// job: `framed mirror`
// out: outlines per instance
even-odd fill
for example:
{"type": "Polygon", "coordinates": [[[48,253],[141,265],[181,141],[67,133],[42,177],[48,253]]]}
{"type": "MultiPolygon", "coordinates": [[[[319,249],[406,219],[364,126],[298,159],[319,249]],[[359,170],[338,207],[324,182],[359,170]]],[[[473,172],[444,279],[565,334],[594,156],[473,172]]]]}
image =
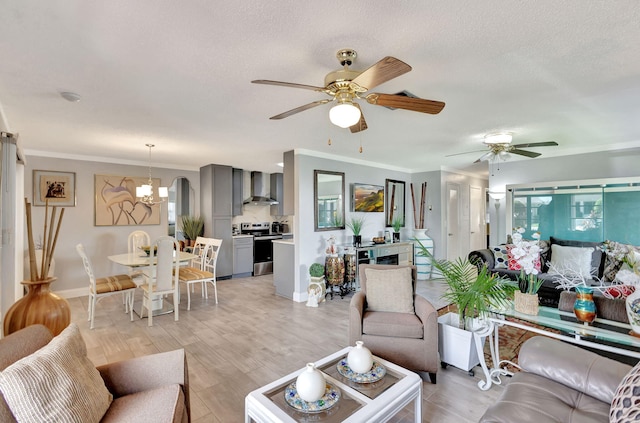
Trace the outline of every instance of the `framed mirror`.
{"type": "Polygon", "coordinates": [[[402,220],[402,227],[404,227],[406,222],[405,217],[405,182],[397,180],[387,179],[385,181],[385,197],[386,201],[385,210],[385,226],[393,226],[393,221],[399,216],[402,220]]]}
{"type": "Polygon", "coordinates": [[[328,171],[314,170],[314,221],[315,231],[324,231],[341,229],[345,229],[344,215],[345,217],[345,180],[344,173],[328,171]]]}
{"type": "Polygon", "coordinates": [[[186,177],[177,177],[169,188],[168,209],[168,235],[176,237],[179,241],[184,239],[180,226],[181,216],[186,215],[194,214],[195,191],[186,177]]]}

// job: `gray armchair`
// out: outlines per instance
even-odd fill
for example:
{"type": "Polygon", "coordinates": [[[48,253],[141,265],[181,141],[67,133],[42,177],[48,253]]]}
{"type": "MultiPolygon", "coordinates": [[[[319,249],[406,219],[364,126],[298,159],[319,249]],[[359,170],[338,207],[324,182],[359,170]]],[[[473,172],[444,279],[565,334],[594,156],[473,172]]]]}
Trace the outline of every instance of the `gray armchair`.
{"type": "MultiPolygon", "coordinates": [[[[420,372],[428,372],[432,383],[436,383],[436,373],[439,366],[437,310],[423,297],[416,294],[417,271],[415,266],[373,265],[359,265],[359,279],[361,290],[353,295],[350,305],[349,338],[350,345],[354,345],[356,341],[362,340],[367,348],[371,350],[374,355],[390,361],[408,369],[420,372]],[[411,267],[414,313],[380,311],[372,311],[368,309],[367,294],[367,269],[381,270],[385,271],[406,268],[411,267]]],[[[396,290],[395,281],[390,281],[388,287],[390,296],[396,290]]]]}

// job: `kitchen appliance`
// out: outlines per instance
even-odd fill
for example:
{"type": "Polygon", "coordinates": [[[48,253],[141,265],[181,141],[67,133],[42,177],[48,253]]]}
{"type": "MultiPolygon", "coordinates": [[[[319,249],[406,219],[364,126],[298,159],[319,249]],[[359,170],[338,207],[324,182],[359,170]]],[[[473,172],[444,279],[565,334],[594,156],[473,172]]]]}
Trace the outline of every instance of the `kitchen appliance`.
{"type": "Polygon", "coordinates": [[[253,235],[254,265],[253,275],[256,276],[273,273],[273,248],[272,241],[282,239],[282,234],[273,234],[271,231],[271,222],[265,222],[253,223],[245,222],[241,224],[241,234],[249,235],[253,235]]]}
{"type": "Polygon", "coordinates": [[[267,178],[262,172],[252,171],[251,174],[251,196],[243,202],[243,204],[262,205],[275,205],[279,204],[278,201],[270,197],[269,187],[267,185],[267,178]]]}

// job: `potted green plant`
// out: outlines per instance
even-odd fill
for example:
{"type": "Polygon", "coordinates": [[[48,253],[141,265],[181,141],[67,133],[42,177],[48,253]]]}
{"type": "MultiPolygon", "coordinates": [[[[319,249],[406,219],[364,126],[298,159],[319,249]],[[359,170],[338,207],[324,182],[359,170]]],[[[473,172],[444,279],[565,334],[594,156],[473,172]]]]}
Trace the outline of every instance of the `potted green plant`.
{"type": "Polygon", "coordinates": [[[317,307],[318,303],[324,301],[326,293],[325,270],[325,265],[318,263],[314,263],[309,266],[310,282],[308,288],[308,300],[306,305],[310,307],[317,307]]]}
{"type": "Polygon", "coordinates": [[[403,226],[404,226],[404,220],[403,218],[399,216],[395,216],[392,221],[393,235],[393,242],[399,242],[400,240],[400,231],[403,226]]]}
{"type": "Polygon", "coordinates": [[[480,359],[476,350],[473,330],[482,326],[482,319],[493,309],[498,309],[508,305],[517,287],[510,281],[492,273],[483,265],[480,269],[467,259],[460,258],[454,261],[436,260],[423,244],[418,240],[419,255],[429,257],[433,266],[445,281],[447,289],[441,297],[457,307],[457,313],[448,313],[438,318],[440,330],[439,347],[442,362],[470,372],[478,364],[480,359]]]}
{"type": "Polygon", "coordinates": [[[185,215],[181,217],[182,230],[186,239],[190,241],[188,245],[193,246],[197,237],[203,233],[204,223],[204,219],[200,216],[185,215]]]}
{"type": "Polygon", "coordinates": [[[353,247],[361,247],[361,231],[364,225],[366,217],[362,216],[355,215],[350,217],[346,223],[346,225],[353,233],[353,247]]]}

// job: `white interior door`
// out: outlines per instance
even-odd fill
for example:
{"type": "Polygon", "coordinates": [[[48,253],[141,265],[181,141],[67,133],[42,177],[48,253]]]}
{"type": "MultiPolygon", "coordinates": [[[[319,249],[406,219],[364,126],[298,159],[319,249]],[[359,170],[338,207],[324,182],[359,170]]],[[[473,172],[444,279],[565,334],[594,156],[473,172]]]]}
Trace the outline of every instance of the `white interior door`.
{"type": "Polygon", "coordinates": [[[485,205],[483,189],[479,187],[470,186],[470,246],[469,251],[472,251],[486,248],[485,221],[485,205]]]}
{"type": "Polygon", "coordinates": [[[460,225],[460,204],[459,185],[457,184],[447,183],[447,223],[446,227],[447,232],[446,244],[447,242],[447,260],[452,261],[456,259],[460,256],[460,233],[459,229],[460,225]]]}

